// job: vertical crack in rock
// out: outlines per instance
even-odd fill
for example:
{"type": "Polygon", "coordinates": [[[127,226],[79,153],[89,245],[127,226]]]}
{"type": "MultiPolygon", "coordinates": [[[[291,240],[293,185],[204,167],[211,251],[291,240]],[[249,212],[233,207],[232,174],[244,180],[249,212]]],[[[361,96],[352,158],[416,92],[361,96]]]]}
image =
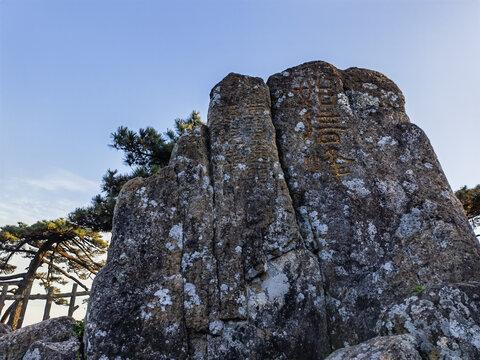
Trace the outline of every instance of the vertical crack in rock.
{"type": "Polygon", "coordinates": [[[305,354],[305,358],[322,356],[327,351],[326,341],[325,310],[320,307],[312,311],[323,298],[322,280],[316,259],[305,248],[296,224],[295,214],[279,162],[275,139],[275,131],[271,119],[269,90],[261,79],[231,73],[212,89],[209,116],[209,121],[215,204],[215,241],[219,271],[220,297],[220,319],[223,323],[222,334],[209,344],[211,358],[243,358],[258,359],[282,356],[297,356],[300,348],[305,354]]]}
{"type": "Polygon", "coordinates": [[[335,348],[357,343],[374,336],[375,322],[383,308],[399,301],[413,292],[418,285],[424,287],[437,283],[474,280],[479,276],[479,247],[445,178],[427,138],[419,128],[410,123],[404,111],[404,99],[399,89],[383,75],[376,72],[353,68],[341,72],[325,62],[310,62],[269,77],[268,83],[272,100],[272,117],[277,133],[279,152],[303,236],[312,251],[318,251],[327,290],[329,330],[335,348]]]}

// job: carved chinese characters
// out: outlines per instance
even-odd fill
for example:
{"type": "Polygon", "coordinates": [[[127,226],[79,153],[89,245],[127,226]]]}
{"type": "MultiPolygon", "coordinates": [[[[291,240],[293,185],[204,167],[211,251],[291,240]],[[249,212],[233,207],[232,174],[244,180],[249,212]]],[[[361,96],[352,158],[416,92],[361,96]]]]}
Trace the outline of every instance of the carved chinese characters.
{"type": "Polygon", "coordinates": [[[340,146],[343,133],[349,130],[340,116],[337,101],[337,95],[335,92],[334,79],[325,78],[321,76],[317,76],[316,80],[306,79],[300,80],[298,86],[293,88],[300,99],[300,104],[305,107],[301,110],[301,116],[306,126],[306,134],[304,139],[309,149],[309,153],[304,158],[304,162],[307,169],[312,172],[318,172],[327,171],[331,177],[339,180],[343,176],[350,175],[349,164],[355,160],[340,155],[340,146]]]}
{"type": "Polygon", "coordinates": [[[265,105],[256,104],[251,102],[245,106],[233,105],[223,107],[219,109],[222,113],[227,114],[224,118],[220,118],[213,123],[212,132],[218,132],[220,142],[230,142],[229,146],[225,149],[225,160],[231,164],[237,164],[237,167],[245,173],[247,180],[257,183],[262,183],[267,180],[269,172],[268,166],[269,148],[265,141],[266,133],[264,124],[256,120],[269,116],[270,112],[267,110],[265,105]],[[243,141],[245,136],[249,139],[247,142],[243,141]]]}

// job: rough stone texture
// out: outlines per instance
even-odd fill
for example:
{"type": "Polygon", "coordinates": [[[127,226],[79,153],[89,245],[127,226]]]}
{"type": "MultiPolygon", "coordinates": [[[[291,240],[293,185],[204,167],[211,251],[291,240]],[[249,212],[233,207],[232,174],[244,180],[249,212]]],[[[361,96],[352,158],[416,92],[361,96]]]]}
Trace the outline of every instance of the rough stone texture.
{"type": "Polygon", "coordinates": [[[408,335],[398,335],[394,336],[377,337],[357,345],[346,348],[340,349],[336,351],[326,358],[326,360],[421,360],[421,356],[416,349],[417,344],[412,336],[408,335]]]}
{"type": "Polygon", "coordinates": [[[89,359],[155,359],[186,358],[191,349],[190,334],[196,328],[207,333],[210,316],[206,309],[218,307],[218,287],[216,281],[216,263],[213,254],[213,190],[210,182],[207,143],[206,126],[181,138],[170,165],[148,179],[137,178],[127,183],[120,193],[115,210],[113,234],[106,265],[95,279],[87,311],[85,335],[86,353],[89,359]]]}
{"type": "Polygon", "coordinates": [[[357,343],[375,336],[373,330],[382,306],[393,305],[412,293],[416,287],[463,281],[480,280],[480,253],[478,243],[465,217],[460,204],[452,192],[426,136],[418,127],[410,123],[404,111],[404,97],[395,84],[383,75],[373,71],[354,68],[341,71],[324,62],[313,62],[301,65],[270,77],[267,83],[271,91],[273,123],[276,129],[281,162],[295,207],[302,234],[310,249],[318,254],[325,281],[330,339],[335,348],[357,343]]]}
{"type": "Polygon", "coordinates": [[[68,340],[61,342],[48,342],[38,341],[32,344],[24,355],[23,360],[76,360],[80,359],[79,355],[80,347],[80,342],[77,338],[73,337],[68,340]]]}
{"type": "Polygon", "coordinates": [[[54,318],[35,324],[27,326],[0,337],[0,360],[21,360],[31,345],[38,341],[46,343],[52,343],[65,341],[71,339],[74,331],[73,318],[69,317],[61,317],[57,318],[54,318]]]}
{"type": "Polygon", "coordinates": [[[13,331],[11,327],[9,325],[2,323],[0,323],[0,337],[9,333],[13,331]]]}
{"type": "Polygon", "coordinates": [[[375,326],[382,312],[409,297],[417,287],[480,280],[480,249],[459,202],[453,195],[427,138],[405,115],[403,96],[395,84],[379,73],[355,68],[341,71],[321,61],[302,65],[271,77],[268,88],[261,79],[231,73],[212,89],[207,128],[203,126],[182,137],[175,148],[169,165],[150,178],[132,180],[123,187],[115,209],[113,234],[106,265],[95,279],[89,304],[85,334],[86,354],[89,359],[107,360],[148,359],[323,359],[332,350],[359,343],[377,336],[375,326]]]}
{"type": "Polygon", "coordinates": [[[381,334],[390,334],[409,333],[417,338],[420,344],[419,350],[425,359],[456,359],[469,360],[480,359],[480,283],[474,283],[464,283],[441,286],[426,289],[419,294],[408,298],[389,309],[383,314],[377,325],[381,334]]]}
{"type": "Polygon", "coordinates": [[[306,358],[325,355],[328,347],[327,340],[322,278],[316,257],[305,248],[296,224],[294,211],[279,161],[270,114],[269,91],[261,79],[231,74],[215,87],[209,112],[210,137],[205,127],[183,137],[174,151],[170,164],[153,177],[130,181],[122,191],[116,208],[113,235],[106,266],[95,280],[89,305],[85,338],[87,357],[99,360],[102,356],[140,359],[185,358],[231,359],[246,358],[255,359],[272,358],[304,352],[306,358]]]}

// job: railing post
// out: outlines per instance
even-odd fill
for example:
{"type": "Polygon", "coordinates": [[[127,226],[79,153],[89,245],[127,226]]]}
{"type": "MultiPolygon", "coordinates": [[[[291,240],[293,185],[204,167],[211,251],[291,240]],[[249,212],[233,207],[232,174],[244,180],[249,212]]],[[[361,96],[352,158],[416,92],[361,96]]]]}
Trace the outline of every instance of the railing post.
{"type": "Polygon", "coordinates": [[[43,320],[46,320],[50,318],[50,313],[52,302],[53,286],[49,286],[48,289],[46,300],[45,308],[44,311],[43,320]]]}
{"type": "Polygon", "coordinates": [[[20,329],[22,326],[25,315],[26,310],[30,295],[32,286],[34,284],[30,283],[27,286],[23,300],[21,311],[18,320],[17,324],[16,329],[20,329]]]}
{"type": "Polygon", "coordinates": [[[7,295],[8,285],[9,284],[4,284],[2,288],[2,291],[0,297],[0,315],[2,311],[5,304],[5,299],[7,295]]]}
{"type": "Polygon", "coordinates": [[[74,283],[72,288],[72,292],[70,300],[69,308],[68,312],[68,316],[73,316],[74,311],[78,308],[76,307],[75,306],[75,300],[77,292],[77,288],[78,284],[76,283],[74,283]]]}

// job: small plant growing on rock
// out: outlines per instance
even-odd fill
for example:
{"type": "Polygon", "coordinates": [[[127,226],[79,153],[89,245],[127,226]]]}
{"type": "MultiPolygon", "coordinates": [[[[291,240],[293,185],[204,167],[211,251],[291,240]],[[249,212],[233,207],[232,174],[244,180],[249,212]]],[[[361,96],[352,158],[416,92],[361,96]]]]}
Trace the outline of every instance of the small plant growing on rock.
{"type": "Polygon", "coordinates": [[[83,334],[85,329],[85,321],[83,320],[79,321],[74,321],[73,323],[74,327],[73,334],[74,336],[81,340],[83,338],[83,334]]]}
{"type": "Polygon", "coordinates": [[[83,337],[85,328],[85,320],[80,320],[82,321],[74,321],[73,323],[74,327],[73,334],[76,338],[78,338],[80,342],[80,349],[77,353],[77,357],[76,360],[84,360],[85,358],[83,350],[84,345],[83,341],[83,337]]]}
{"type": "Polygon", "coordinates": [[[424,287],[420,285],[416,286],[415,290],[413,294],[413,295],[417,295],[421,293],[424,289],[424,287]]]}

